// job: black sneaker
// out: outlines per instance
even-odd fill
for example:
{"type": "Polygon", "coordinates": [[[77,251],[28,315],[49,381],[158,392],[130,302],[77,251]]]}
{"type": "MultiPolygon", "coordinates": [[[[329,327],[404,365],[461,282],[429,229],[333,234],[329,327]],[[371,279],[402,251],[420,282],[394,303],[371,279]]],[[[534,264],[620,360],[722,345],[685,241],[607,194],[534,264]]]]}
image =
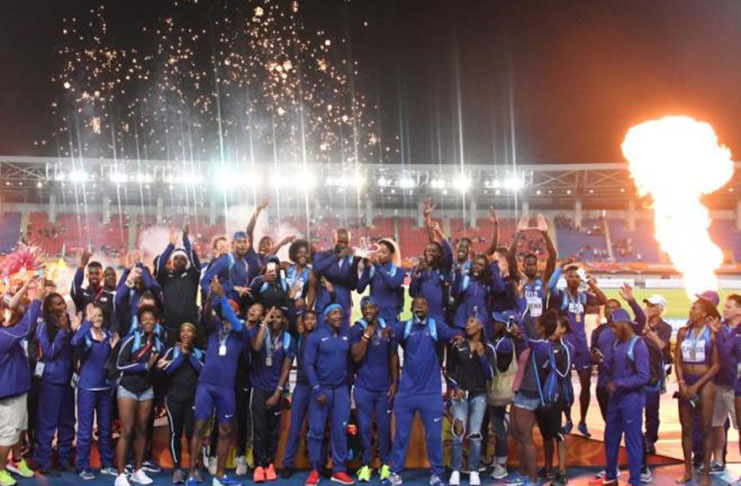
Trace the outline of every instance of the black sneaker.
{"type": "Polygon", "coordinates": [[[142,464],[142,468],[145,472],[149,472],[155,474],[159,474],[163,472],[162,468],[153,461],[151,460],[145,460],[142,464]]]}
{"type": "Polygon", "coordinates": [[[568,483],[568,478],[566,474],[558,473],[553,481],[552,480],[551,486],[566,486],[568,483]]]}
{"type": "Polygon", "coordinates": [[[726,469],[724,464],[718,463],[714,463],[710,466],[709,471],[710,469],[710,474],[716,475],[725,473],[726,469]]]}
{"type": "Polygon", "coordinates": [[[283,479],[287,479],[291,478],[294,473],[294,469],[291,467],[284,467],[281,471],[279,476],[283,479]]]}
{"type": "Polygon", "coordinates": [[[551,480],[556,478],[558,474],[555,470],[551,469],[550,470],[544,467],[538,471],[538,477],[548,480],[551,480]]]}
{"type": "Polygon", "coordinates": [[[652,443],[647,445],[647,454],[650,455],[656,455],[656,449],[655,444],[652,443]]]}

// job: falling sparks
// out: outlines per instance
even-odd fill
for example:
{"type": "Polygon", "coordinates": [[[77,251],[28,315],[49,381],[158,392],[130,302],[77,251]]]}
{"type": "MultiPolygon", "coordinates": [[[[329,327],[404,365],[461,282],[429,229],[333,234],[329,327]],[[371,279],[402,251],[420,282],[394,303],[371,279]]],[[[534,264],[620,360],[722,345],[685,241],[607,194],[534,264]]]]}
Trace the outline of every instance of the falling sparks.
{"type": "Polygon", "coordinates": [[[708,209],[701,203],[701,197],[714,192],[727,183],[733,175],[733,165],[730,150],[718,144],[717,136],[710,125],[687,117],[674,116],[647,122],[633,127],[629,130],[622,145],[622,151],[628,161],[631,174],[641,195],[650,195],[653,202],[655,225],[655,236],[663,251],[667,253],[678,270],[682,273],[687,294],[692,300],[696,294],[709,290],[717,290],[717,279],[715,273],[722,263],[723,258],[721,249],[711,241],[708,231],[710,221],[708,209]]]}
{"type": "Polygon", "coordinates": [[[142,32],[135,46],[119,46],[110,37],[103,5],[83,16],[64,19],[62,29],[65,45],[58,49],[61,69],[52,81],[65,88],[51,109],[59,121],[59,129],[53,133],[62,156],[160,158],[183,161],[185,167],[192,159],[207,160],[217,157],[244,158],[248,146],[253,160],[297,161],[306,160],[317,162],[378,160],[374,123],[367,114],[374,108],[358,91],[350,92],[351,79],[358,76],[357,64],[330,48],[338,41],[323,31],[307,32],[300,15],[300,2],[218,0],[203,8],[195,0],[174,0],[168,15],[136,27],[142,32]],[[206,22],[193,26],[194,10],[209,16],[206,22]]]}

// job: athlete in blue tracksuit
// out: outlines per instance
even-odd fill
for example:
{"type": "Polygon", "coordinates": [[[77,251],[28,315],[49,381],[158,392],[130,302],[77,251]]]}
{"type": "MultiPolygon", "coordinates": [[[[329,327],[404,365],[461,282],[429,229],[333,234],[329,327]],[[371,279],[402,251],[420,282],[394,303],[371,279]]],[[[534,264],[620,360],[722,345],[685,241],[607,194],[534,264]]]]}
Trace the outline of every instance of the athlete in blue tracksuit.
{"type": "MultiPolygon", "coordinates": [[[[349,245],[350,239],[350,232],[345,229],[338,229],[335,233],[334,247],[330,250],[318,253],[314,256],[312,270],[318,282],[323,276],[333,285],[336,298],[335,302],[341,306],[343,315],[342,328],[343,333],[347,333],[349,329],[350,317],[352,313],[352,291],[356,288],[358,281],[358,273],[357,269],[360,259],[352,255],[352,249],[349,245]]],[[[318,320],[318,327],[323,327],[324,321],[324,310],[333,302],[329,291],[324,286],[318,285],[315,304],[318,320]]]]}
{"type": "Polygon", "coordinates": [[[113,449],[111,433],[113,400],[111,386],[107,376],[106,363],[117,340],[112,340],[112,333],[104,328],[104,307],[96,302],[87,312],[87,317],[72,339],[72,345],[76,350],[80,360],[79,377],[77,395],[77,415],[78,419],[77,436],[76,468],[82,479],[91,479],[95,477],[90,470],[90,455],[93,425],[93,414],[97,417],[100,459],[103,470],[115,475],[113,467],[113,449]]]}
{"type": "Polygon", "coordinates": [[[629,482],[632,486],[639,486],[643,455],[643,443],[642,420],[645,403],[645,393],[644,388],[648,383],[650,377],[648,350],[644,342],[633,330],[633,324],[627,311],[620,309],[611,314],[617,338],[613,351],[602,364],[608,376],[607,390],[610,395],[609,401],[605,434],[605,447],[607,463],[606,472],[606,483],[617,484],[616,474],[620,444],[623,434],[625,438],[630,473],[629,482]]]}
{"type": "Polygon", "coordinates": [[[209,332],[204,366],[200,374],[195,399],[195,430],[190,445],[190,468],[187,486],[196,486],[200,481],[194,476],[203,435],[208,421],[215,412],[219,428],[219,437],[217,455],[217,473],[213,480],[213,486],[229,486],[242,484],[225,474],[226,457],[230,443],[229,437],[232,429],[232,422],[235,412],[235,377],[239,362],[240,355],[252,336],[242,322],[238,319],[226,297],[226,291],[216,278],[211,283],[205,310],[209,324],[207,328],[209,332]]]}
{"type": "Polygon", "coordinates": [[[218,278],[226,293],[227,298],[240,303],[240,308],[247,308],[248,289],[253,277],[259,273],[259,265],[256,269],[255,259],[247,255],[251,249],[247,233],[239,231],[234,234],[232,244],[232,252],[219,257],[214,261],[210,262],[201,279],[201,291],[202,301],[204,302],[209,292],[209,287],[214,278],[218,278]]]}
{"type": "Polygon", "coordinates": [[[379,316],[390,326],[396,323],[403,306],[403,283],[405,275],[404,269],[396,266],[392,261],[396,248],[389,240],[380,240],[376,259],[368,262],[357,284],[357,291],[362,294],[370,284],[370,294],[378,308],[379,316]]]}
{"type": "MultiPolygon", "coordinates": [[[[573,361],[581,386],[579,399],[580,407],[580,421],[578,427],[580,432],[586,437],[590,436],[585,422],[591,396],[590,392],[592,363],[585,328],[585,316],[587,307],[607,304],[607,296],[598,288],[594,279],[586,280],[591,292],[584,292],[578,289],[583,281],[578,267],[572,265],[565,268],[559,268],[554,271],[549,281],[549,288],[552,301],[560,312],[569,318],[571,330],[567,340],[575,347],[575,355],[573,361]],[[558,280],[565,271],[567,288],[562,290],[557,287],[558,280]]],[[[570,430],[570,420],[566,428],[570,430]]],[[[567,414],[570,418],[570,409],[567,414]]]]}
{"type": "Polygon", "coordinates": [[[485,256],[477,255],[474,259],[469,273],[457,272],[452,288],[452,294],[457,303],[454,322],[456,328],[463,330],[466,326],[469,317],[475,317],[484,327],[484,332],[487,337],[493,336],[493,324],[487,311],[490,300],[494,294],[500,294],[506,291],[505,285],[500,273],[497,260],[490,264],[485,256]]]}
{"type": "MultiPolygon", "coordinates": [[[[295,466],[295,457],[297,452],[303,426],[309,407],[309,403],[312,398],[312,393],[305,367],[305,353],[307,341],[316,328],[317,322],[316,314],[312,311],[306,311],[299,319],[303,329],[302,333],[297,331],[292,335],[297,342],[296,348],[297,366],[296,381],[291,400],[291,420],[286,444],[284,449],[282,478],[287,479],[292,476],[295,466]]],[[[321,457],[327,457],[322,452],[321,457]]]]}
{"type": "Polygon", "coordinates": [[[404,350],[404,364],[394,405],[396,417],[396,431],[393,444],[390,464],[391,476],[383,481],[383,485],[396,486],[402,483],[400,474],[403,469],[415,412],[419,412],[424,426],[428,458],[431,465],[431,486],[444,485],[442,478],[443,473],[442,424],[443,409],[441,371],[440,359],[437,352],[437,344],[452,341],[457,342],[463,340],[462,332],[454,329],[429,315],[427,300],[422,297],[415,297],[412,304],[413,318],[405,322],[398,322],[392,330],[395,340],[404,350]]]}
{"type": "Polygon", "coordinates": [[[449,297],[451,284],[449,277],[452,260],[452,250],[448,241],[443,238],[442,243],[430,242],[425,250],[422,262],[416,266],[411,275],[409,293],[412,298],[423,297],[428,302],[429,316],[439,323],[445,323],[446,311],[446,304],[449,297]]]}
{"type": "MultiPolygon", "coordinates": [[[[20,442],[22,431],[27,425],[27,402],[28,394],[31,388],[31,372],[28,359],[23,344],[31,331],[31,323],[35,323],[41,314],[41,300],[34,299],[27,310],[17,322],[13,324],[14,317],[10,320],[4,320],[0,325],[0,381],[3,385],[0,389],[0,400],[6,409],[17,408],[17,414],[7,413],[0,417],[0,426],[5,432],[0,440],[0,472],[3,476],[7,476],[6,466],[8,457],[12,456],[17,467],[23,469],[24,476],[28,476],[28,466],[20,453],[20,442]]],[[[27,283],[22,292],[29,287],[27,283]]]]}
{"type": "Polygon", "coordinates": [[[52,443],[56,431],[58,435],[58,457],[60,465],[63,469],[71,469],[72,447],[75,423],[74,408],[74,392],[70,383],[72,375],[72,355],[70,319],[66,311],[66,304],[60,294],[52,293],[45,298],[43,308],[43,318],[37,323],[36,334],[39,350],[39,363],[36,369],[37,376],[41,374],[37,412],[37,425],[36,446],[34,450],[34,462],[43,474],[47,474],[52,468],[52,443]]]}
{"type": "Polygon", "coordinates": [[[378,448],[381,464],[380,479],[384,481],[391,473],[388,465],[391,447],[391,416],[393,399],[397,389],[399,369],[398,344],[392,340],[392,326],[388,325],[384,318],[379,316],[379,308],[373,297],[364,297],[361,301],[362,318],[355,323],[350,332],[351,354],[356,366],[354,397],[357,409],[357,419],[360,439],[363,449],[363,465],[358,472],[358,480],[369,481],[371,475],[372,451],[372,419],[375,414],[378,433],[378,448]]]}
{"type": "Polygon", "coordinates": [[[128,268],[123,271],[116,290],[114,298],[114,317],[117,322],[117,333],[122,337],[126,336],[132,332],[137,326],[138,307],[142,304],[141,299],[144,294],[148,292],[154,297],[155,302],[153,305],[159,306],[162,301],[162,291],[160,285],[157,281],[150,273],[148,268],[139,263],[133,269],[139,276],[130,276],[133,270],[128,268]]]}
{"type": "Polygon", "coordinates": [[[315,486],[319,479],[319,470],[325,464],[321,452],[328,415],[331,414],[331,445],[333,469],[332,481],[352,485],[352,480],[346,473],[345,461],[347,456],[347,439],[346,428],[350,415],[350,399],[348,386],[350,377],[350,344],[348,334],[342,331],[342,324],[344,320],[343,309],[340,304],[332,304],[324,309],[325,326],[320,327],[309,336],[305,353],[305,369],[312,391],[312,397],[309,404],[309,455],[312,471],[306,483],[307,486],[315,486]]]}

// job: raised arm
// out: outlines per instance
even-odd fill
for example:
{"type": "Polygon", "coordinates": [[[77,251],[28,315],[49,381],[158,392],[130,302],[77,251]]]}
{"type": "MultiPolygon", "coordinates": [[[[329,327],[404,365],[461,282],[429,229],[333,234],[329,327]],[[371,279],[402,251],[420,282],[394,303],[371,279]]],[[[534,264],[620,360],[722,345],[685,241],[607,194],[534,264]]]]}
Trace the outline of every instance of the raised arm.
{"type": "Polygon", "coordinates": [[[254,228],[255,230],[257,220],[260,214],[269,204],[270,200],[269,198],[265,198],[258,204],[246,228],[246,232],[249,242],[254,245],[254,228]]]}
{"type": "Polygon", "coordinates": [[[495,208],[491,207],[489,211],[489,219],[493,226],[492,235],[491,235],[489,247],[485,250],[484,254],[487,256],[493,255],[498,247],[499,243],[499,220],[495,208]]]}
{"type": "Polygon", "coordinates": [[[538,219],[538,228],[544,239],[548,253],[548,258],[546,263],[546,267],[544,275],[544,280],[548,280],[556,268],[557,256],[557,251],[548,231],[548,227],[545,218],[542,214],[538,214],[537,221],[538,219]]]}

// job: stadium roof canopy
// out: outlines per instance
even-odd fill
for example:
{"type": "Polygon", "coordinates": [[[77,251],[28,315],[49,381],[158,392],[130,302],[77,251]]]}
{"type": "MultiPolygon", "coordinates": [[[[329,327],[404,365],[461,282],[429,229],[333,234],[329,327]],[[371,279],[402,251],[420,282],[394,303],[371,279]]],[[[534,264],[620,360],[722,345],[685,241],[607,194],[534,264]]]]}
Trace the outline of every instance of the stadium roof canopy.
{"type": "MultiPolygon", "coordinates": [[[[186,191],[189,196],[246,191],[259,193],[282,188],[293,193],[311,192],[313,198],[320,198],[342,192],[382,201],[389,206],[404,199],[432,196],[439,201],[461,202],[462,196],[474,198],[483,204],[523,197],[534,206],[571,206],[579,199],[587,206],[623,205],[636,194],[626,163],[548,164],[508,166],[500,165],[420,165],[361,164],[357,165],[325,164],[253,164],[246,162],[112,159],[91,159],[46,157],[0,156],[1,195],[7,201],[43,202],[51,195],[74,191],[84,186],[86,192],[103,194],[123,191],[133,199],[145,188],[148,196],[165,195],[170,199],[186,191]]],[[[713,196],[713,204],[724,206],[736,201],[740,193],[739,180],[740,162],[736,162],[736,172],[730,183],[713,196]]]]}

